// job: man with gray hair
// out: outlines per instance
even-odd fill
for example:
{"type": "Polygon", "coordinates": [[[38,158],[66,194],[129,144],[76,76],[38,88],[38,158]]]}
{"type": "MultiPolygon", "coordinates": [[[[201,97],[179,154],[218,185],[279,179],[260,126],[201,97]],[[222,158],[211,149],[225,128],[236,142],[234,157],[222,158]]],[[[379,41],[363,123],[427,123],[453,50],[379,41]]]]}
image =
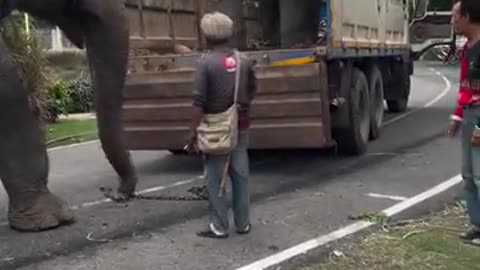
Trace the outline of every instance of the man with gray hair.
{"type": "Polygon", "coordinates": [[[201,21],[201,29],[206,38],[208,50],[197,65],[195,72],[193,95],[193,109],[192,136],[188,148],[191,152],[195,147],[197,134],[197,128],[205,114],[215,114],[225,112],[232,106],[234,99],[235,77],[238,61],[240,61],[240,76],[237,101],[238,107],[238,125],[239,131],[238,142],[228,159],[228,155],[205,155],[205,163],[208,181],[209,207],[210,224],[206,230],[197,233],[199,237],[220,238],[227,238],[229,226],[227,211],[227,204],[225,196],[219,196],[219,192],[225,164],[228,164],[228,174],[231,178],[233,198],[233,209],[236,228],[239,234],[247,234],[251,228],[249,216],[249,189],[248,180],[249,176],[248,143],[248,130],[250,126],[249,111],[250,104],[256,92],[256,80],[251,61],[244,56],[240,56],[240,59],[236,59],[234,51],[228,44],[233,35],[233,22],[227,15],[217,12],[205,14],[201,21]]]}

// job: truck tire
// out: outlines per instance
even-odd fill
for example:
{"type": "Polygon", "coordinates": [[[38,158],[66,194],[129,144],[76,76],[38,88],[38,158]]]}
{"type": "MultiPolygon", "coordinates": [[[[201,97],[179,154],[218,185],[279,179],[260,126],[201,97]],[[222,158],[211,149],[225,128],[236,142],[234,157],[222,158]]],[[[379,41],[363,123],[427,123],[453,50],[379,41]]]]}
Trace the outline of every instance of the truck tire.
{"type": "Polygon", "coordinates": [[[387,106],[390,112],[395,113],[401,113],[406,111],[408,107],[408,102],[410,93],[411,81],[407,64],[402,62],[403,63],[392,64],[392,73],[395,78],[393,86],[395,89],[392,91],[398,91],[399,95],[396,99],[387,100],[387,106]]]}
{"type": "Polygon", "coordinates": [[[344,82],[349,84],[344,87],[342,85],[342,90],[345,91],[344,95],[346,102],[341,109],[341,124],[334,131],[334,135],[340,152],[349,155],[358,155],[363,154],[366,150],[369,139],[370,123],[370,98],[368,81],[365,75],[360,69],[353,67],[351,73],[351,81],[344,82]]]}
{"type": "Polygon", "coordinates": [[[374,65],[369,68],[368,75],[368,79],[370,95],[370,122],[371,120],[370,129],[370,139],[375,140],[380,137],[381,129],[383,125],[384,113],[384,90],[382,74],[379,69],[377,65],[374,65]]]}

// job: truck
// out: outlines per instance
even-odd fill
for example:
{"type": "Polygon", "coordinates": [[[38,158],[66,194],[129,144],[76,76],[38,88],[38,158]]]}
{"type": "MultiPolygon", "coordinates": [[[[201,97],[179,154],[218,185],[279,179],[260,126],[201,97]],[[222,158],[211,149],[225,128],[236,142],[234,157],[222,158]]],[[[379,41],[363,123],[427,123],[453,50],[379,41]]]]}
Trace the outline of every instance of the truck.
{"type": "Polygon", "coordinates": [[[257,94],[251,106],[250,149],[320,149],[333,147],[348,155],[360,155],[367,151],[368,142],[380,138],[386,106],[390,113],[402,113],[408,109],[413,63],[426,48],[449,41],[453,34],[449,21],[427,13],[429,2],[424,0],[170,0],[126,0],[126,7],[131,26],[131,52],[124,94],[123,116],[124,134],[128,150],[167,150],[173,153],[181,153],[190,134],[193,78],[196,64],[206,47],[199,25],[202,15],[210,11],[220,11],[230,16],[235,23],[232,45],[253,61],[257,80],[257,94]],[[429,39],[428,34],[436,34],[434,42],[429,39]],[[419,33],[425,29],[436,29],[427,33],[419,33]],[[435,24],[443,29],[440,35],[435,24]]]}

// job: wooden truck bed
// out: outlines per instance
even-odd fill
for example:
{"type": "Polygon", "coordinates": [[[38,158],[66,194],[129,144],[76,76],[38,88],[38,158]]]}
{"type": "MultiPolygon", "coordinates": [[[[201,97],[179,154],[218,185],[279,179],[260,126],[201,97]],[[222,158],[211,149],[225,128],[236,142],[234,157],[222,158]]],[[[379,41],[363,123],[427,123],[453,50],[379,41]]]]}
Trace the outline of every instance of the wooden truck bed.
{"type": "MultiPolygon", "coordinates": [[[[268,64],[258,64],[256,68],[258,87],[257,94],[251,110],[252,125],[250,147],[257,149],[288,148],[321,148],[331,143],[327,90],[326,85],[326,67],[323,61],[291,66],[290,61],[308,61],[315,58],[313,50],[299,50],[296,54],[279,52],[270,58],[275,58],[268,64]]],[[[125,134],[129,149],[141,150],[156,149],[181,150],[187,141],[191,117],[192,87],[194,69],[190,66],[200,55],[193,55],[189,57],[179,57],[184,63],[173,61],[176,57],[150,57],[138,58],[131,61],[131,68],[137,71],[129,75],[125,91],[125,103],[123,109],[125,134]],[[162,71],[162,67],[168,69],[162,71]]],[[[261,51],[250,55],[251,59],[265,60],[261,51]]]]}

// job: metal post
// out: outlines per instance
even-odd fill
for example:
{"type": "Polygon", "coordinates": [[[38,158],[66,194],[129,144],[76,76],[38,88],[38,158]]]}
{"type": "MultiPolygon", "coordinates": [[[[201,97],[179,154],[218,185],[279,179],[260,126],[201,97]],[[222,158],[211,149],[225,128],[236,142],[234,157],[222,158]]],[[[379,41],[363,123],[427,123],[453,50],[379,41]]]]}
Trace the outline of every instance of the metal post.
{"type": "Polygon", "coordinates": [[[30,22],[29,15],[26,13],[24,13],[25,30],[25,31],[27,35],[30,35],[30,22]]]}
{"type": "Polygon", "coordinates": [[[58,50],[63,51],[63,48],[62,35],[61,31],[59,27],[56,27],[56,41],[58,45],[58,50]]]}
{"type": "Polygon", "coordinates": [[[172,40],[172,47],[175,48],[176,44],[176,36],[174,24],[173,15],[173,0],[169,0],[168,5],[168,10],[169,28],[169,34],[172,40]]]}

